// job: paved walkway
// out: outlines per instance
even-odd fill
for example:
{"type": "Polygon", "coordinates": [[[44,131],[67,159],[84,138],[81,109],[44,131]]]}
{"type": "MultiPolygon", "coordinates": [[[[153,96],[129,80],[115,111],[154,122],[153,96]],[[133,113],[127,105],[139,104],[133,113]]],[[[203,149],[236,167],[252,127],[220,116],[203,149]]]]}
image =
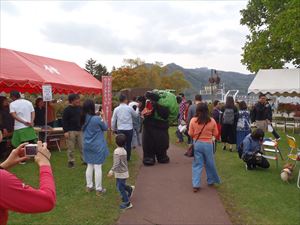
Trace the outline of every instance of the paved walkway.
{"type": "MultiPolygon", "coordinates": [[[[191,167],[192,159],[183,156],[184,150],[173,145],[171,145],[168,153],[172,162],[168,164],[157,164],[152,167],[141,167],[136,182],[136,188],[132,200],[133,208],[128,210],[122,214],[117,223],[117,225],[179,225],[195,225],[204,224],[208,225],[231,224],[228,216],[225,211],[217,192],[214,187],[208,187],[204,175],[202,181],[202,189],[197,193],[192,193],[191,176],[191,167]]],[[[139,153],[143,150],[138,149],[139,153]]]]}

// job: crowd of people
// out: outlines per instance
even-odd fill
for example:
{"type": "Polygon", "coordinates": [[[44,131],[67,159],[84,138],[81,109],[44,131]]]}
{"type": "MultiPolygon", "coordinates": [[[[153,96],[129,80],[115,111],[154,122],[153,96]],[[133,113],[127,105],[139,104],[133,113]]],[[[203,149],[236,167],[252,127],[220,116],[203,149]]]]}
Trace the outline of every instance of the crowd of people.
{"type": "Polygon", "coordinates": [[[193,186],[195,193],[199,188],[202,168],[205,166],[207,175],[207,184],[220,183],[220,180],[217,174],[214,161],[213,153],[218,142],[223,143],[222,149],[225,151],[228,146],[230,152],[234,151],[234,145],[239,154],[240,158],[244,161],[248,170],[252,170],[257,166],[264,168],[268,168],[269,164],[266,158],[263,157],[262,146],[265,132],[272,132],[276,141],[281,138],[272,126],[272,109],[265,94],[259,94],[259,101],[251,108],[248,107],[245,101],[235,102],[232,96],[228,96],[224,104],[217,100],[213,102],[213,107],[209,114],[208,104],[202,101],[201,95],[196,95],[194,101],[193,105],[188,104],[182,93],[177,97],[180,110],[178,117],[178,127],[176,134],[178,138],[178,142],[184,142],[183,137],[187,135],[187,144],[194,144],[193,179],[193,186]],[[252,124],[257,128],[252,130],[252,124]],[[186,130],[182,127],[186,124],[186,130]]]}
{"type": "MultiPolygon", "coordinates": [[[[215,100],[210,110],[208,104],[203,101],[201,95],[196,95],[193,102],[185,99],[185,95],[181,93],[176,98],[178,105],[178,128],[176,132],[179,142],[183,142],[186,135],[188,145],[193,145],[194,155],[192,166],[192,185],[194,193],[201,189],[201,174],[204,167],[207,175],[207,185],[213,185],[221,182],[217,172],[214,157],[216,142],[223,142],[223,150],[227,149],[229,143],[229,151],[234,151],[233,145],[235,145],[240,157],[245,163],[248,170],[254,169],[258,166],[265,168],[269,167],[268,161],[262,157],[261,147],[264,138],[264,134],[267,130],[271,131],[276,139],[281,139],[272,126],[272,112],[265,95],[261,94],[258,102],[250,112],[245,101],[235,103],[231,96],[227,97],[225,104],[215,100]],[[251,132],[251,125],[254,121],[258,128],[251,132]]],[[[48,126],[53,126],[55,116],[51,108],[53,103],[49,103],[50,113],[46,114],[45,105],[42,98],[37,98],[35,109],[31,102],[22,98],[19,92],[13,90],[10,95],[12,101],[9,105],[8,98],[0,96],[0,134],[1,150],[6,149],[10,139],[14,149],[4,162],[0,164],[0,189],[12,194],[9,198],[1,194],[0,199],[0,219],[0,224],[6,224],[8,210],[27,213],[42,212],[53,209],[55,202],[55,187],[50,162],[50,154],[45,143],[39,141],[37,154],[34,159],[40,167],[40,189],[29,188],[21,186],[22,182],[12,174],[5,170],[29,159],[24,154],[24,146],[29,143],[36,143],[37,139],[33,126],[45,126],[47,116],[48,126]],[[32,197],[32,207],[26,208],[24,204],[32,197]],[[13,191],[20,191],[14,196],[13,191]],[[19,201],[25,203],[18,205],[19,201]]],[[[119,105],[114,109],[111,121],[117,147],[113,153],[113,165],[107,176],[110,177],[114,176],[116,180],[116,186],[121,196],[122,202],[119,208],[127,209],[132,207],[131,198],[135,187],[125,183],[129,176],[128,163],[131,159],[131,149],[142,145],[143,151],[143,162],[145,166],[152,166],[156,163],[169,163],[170,159],[167,153],[169,146],[169,120],[170,110],[159,103],[159,96],[153,92],[148,92],[144,95],[130,100],[124,95],[119,95],[119,105]],[[142,132],[142,141],[139,139],[142,132]]],[[[67,145],[68,167],[75,168],[75,146],[79,150],[82,164],[86,166],[86,192],[95,192],[98,197],[107,191],[102,184],[102,166],[110,153],[105,138],[105,133],[108,129],[108,122],[102,111],[95,111],[95,102],[90,99],[86,100],[81,104],[80,96],[76,94],[69,94],[68,99],[69,105],[65,108],[62,117],[62,126],[67,145]]]]}

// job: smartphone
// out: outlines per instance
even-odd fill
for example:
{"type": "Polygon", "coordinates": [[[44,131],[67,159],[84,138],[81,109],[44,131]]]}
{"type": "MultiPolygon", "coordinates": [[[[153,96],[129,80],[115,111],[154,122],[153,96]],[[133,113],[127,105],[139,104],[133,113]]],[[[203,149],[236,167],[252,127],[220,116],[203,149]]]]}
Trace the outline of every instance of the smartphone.
{"type": "Polygon", "coordinates": [[[34,157],[37,153],[37,144],[29,144],[25,146],[25,156],[30,157],[34,157]]]}

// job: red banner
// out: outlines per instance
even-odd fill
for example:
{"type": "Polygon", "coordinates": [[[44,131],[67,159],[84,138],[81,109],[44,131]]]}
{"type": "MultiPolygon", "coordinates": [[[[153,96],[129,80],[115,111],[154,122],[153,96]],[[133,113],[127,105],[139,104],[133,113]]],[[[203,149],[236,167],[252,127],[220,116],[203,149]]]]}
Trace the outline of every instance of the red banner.
{"type": "Polygon", "coordinates": [[[110,76],[102,76],[102,108],[106,119],[108,124],[108,127],[111,128],[112,107],[112,77],[110,76]]]}

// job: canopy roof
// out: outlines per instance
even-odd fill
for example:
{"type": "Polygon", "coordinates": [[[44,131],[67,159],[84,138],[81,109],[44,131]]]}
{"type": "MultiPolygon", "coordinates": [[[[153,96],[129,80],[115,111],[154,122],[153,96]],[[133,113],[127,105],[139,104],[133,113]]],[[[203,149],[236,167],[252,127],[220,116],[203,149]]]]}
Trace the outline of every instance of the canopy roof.
{"type": "Polygon", "coordinates": [[[300,96],[300,69],[274,69],[264,70],[260,69],[248,89],[248,93],[253,93],[257,94],[259,93],[270,94],[280,96],[300,96]]]}
{"type": "Polygon", "coordinates": [[[0,48],[0,91],[9,92],[12,90],[17,90],[21,92],[36,93],[41,93],[42,85],[45,84],[52,84],[53,93],[67,94],[72,93],[93,94],[97,94],[101,93],[102,85],[100,81],[99,81],[90,74],[73,62],[64,61],[20,52],[8,49],[0,48]]]}

